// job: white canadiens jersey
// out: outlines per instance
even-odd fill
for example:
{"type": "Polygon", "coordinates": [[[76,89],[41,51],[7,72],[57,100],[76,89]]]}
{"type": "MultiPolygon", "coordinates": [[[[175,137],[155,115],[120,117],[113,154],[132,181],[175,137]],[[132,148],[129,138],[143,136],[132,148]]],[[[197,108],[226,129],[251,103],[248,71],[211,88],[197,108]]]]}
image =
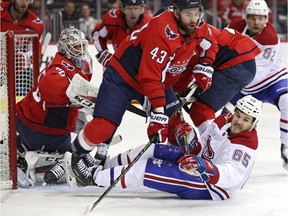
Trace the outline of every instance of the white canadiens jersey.
{"type": "Polygon", "coordinates": [[[219,171],[219,181],[214,185],[206,183],[213,200],[221,200],[221,196],[225,199],[229,198],[234,195],[236,191],[240,190],[248,179],[254,165],[257,155],[258,139],[256,130],[240,132],[240,133],[233,135],[228,135],[231,123],[226,123],[225,115],[221,115],[213,122],[201,136],[201,141],[202,149],[199,155],[212,161],[214,165],[216,165],[219,171]]]}
{"type": "MultiPolygon", "coordinates": [[[[270,23],[267,23],[267,26],[257,35],[251,38],[256,44],[261,51],[260,55],[257,55],[255,59],[256,63],[256,74],[252,82],[247,85],[241,92],[244,94],[253,94],[263,90],[272,85],[280,80],[288,78],[287,71],[285,65],[281,63],[281,58],[280,41],[274,28],[270,23]]],[[[248,29],[247,25],[241,30],[244,35],[248,29]]]]}

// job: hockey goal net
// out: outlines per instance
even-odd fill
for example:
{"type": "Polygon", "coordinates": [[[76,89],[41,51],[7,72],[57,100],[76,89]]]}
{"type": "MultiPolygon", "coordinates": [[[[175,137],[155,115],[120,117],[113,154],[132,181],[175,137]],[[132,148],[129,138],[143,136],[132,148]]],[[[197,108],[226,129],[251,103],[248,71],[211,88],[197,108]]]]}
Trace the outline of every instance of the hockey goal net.
{"type": "Polygon", "coordinates": [[[1,120],[0,129],[0,183],[1,189],[17,189],[17,147],[16,140],[17,142],[16,129],[16,102],[20,100],[29,92],[36,80],[39,73],[39,42],[38,33],[31,31],[10,31],[6,32],[0,32],[0,41],[1,45],[0,52],[0,112],[1,120]]]}

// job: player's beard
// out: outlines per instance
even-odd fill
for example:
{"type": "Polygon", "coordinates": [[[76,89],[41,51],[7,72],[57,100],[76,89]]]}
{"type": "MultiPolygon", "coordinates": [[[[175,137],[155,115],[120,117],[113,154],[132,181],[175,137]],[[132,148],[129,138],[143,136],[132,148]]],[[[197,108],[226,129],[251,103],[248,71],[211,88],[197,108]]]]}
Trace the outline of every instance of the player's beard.
{"type": "Polygon", "coordinates": [[[27,11],[28,7],[28,6],[24,8],[25,7],[20,7],[19,5],[13,4],[13,7],[16,12],[21,15],[22,15],[27,11]]]}
{"type": "Polygon", "coordinates": [[[186,24],[182,21],[181,16],[178,17],[180,18],[176,21],[178,26],[181,30],[185,32],[185,34],[189,36],[195,33],[196,28],[196,24],[195,22],[195,27],[193,29],[189,29],[189,27],[187,27],[193,23],[186,24]]]}

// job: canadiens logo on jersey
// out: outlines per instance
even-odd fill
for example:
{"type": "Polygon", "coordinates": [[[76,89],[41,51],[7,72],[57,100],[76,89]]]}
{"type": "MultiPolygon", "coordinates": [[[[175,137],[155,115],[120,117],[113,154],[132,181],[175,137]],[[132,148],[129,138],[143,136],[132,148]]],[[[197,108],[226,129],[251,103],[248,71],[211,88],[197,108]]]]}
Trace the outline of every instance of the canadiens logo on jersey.
{"type": "Polygon", "coordinates": [[[170,29],[169,25],[168,24],[165,28],[165,32],[166,36],[170,39],[168,40],[174,40],[180,35],[175,33],[170,29]]]}
{"type": "Polygon", "coordinates": [[[211,146],[211,135],[209,135],[207,141],[207,145],[205,150],[203,151],[202,156],[202,157],[207,159],[209,160],[213,159],[215,154],[211,146]]]}
{"type": "Polygon", "coordinates": [[[116,18],[117,17],[116,12],[116,11],[117,10],[113,9],[109,11],[109,15],[114,18],[116,18]]]}

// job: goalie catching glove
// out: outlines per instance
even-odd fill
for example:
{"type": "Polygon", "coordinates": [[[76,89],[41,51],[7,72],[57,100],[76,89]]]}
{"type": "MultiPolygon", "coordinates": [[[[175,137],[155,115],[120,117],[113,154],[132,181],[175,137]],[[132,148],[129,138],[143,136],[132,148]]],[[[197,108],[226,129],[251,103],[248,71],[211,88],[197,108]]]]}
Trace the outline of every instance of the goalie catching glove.
{"type": "Polygon", "coordinates": [[[175,137],[179,146],[180,146],[181,150],[184,154],[190,153],[193,151],[197,144],[197,140],[198,141],[196,132],[192,127],[192,126],[185,122],[176,126],[174,130],[175,137]]]}
{"type": "Polygon", "coordinates": [[[212,162],[202,158],[196,155],[190,154],[180,158],[178,161],[179,163],[179,169],[184,172],[190,175],[195,176],[199,176],[202,180],[211,184],[215,184],[218,182],[219,178],[219,173],[218,169],[212,162]]]}
{"type": "Polygon", "coordinates": [[[156,136],[156,141],[160,143],[164,143],[166,141],[168,132],[168,127],[169,117],[164,114],[165,113],[159,112],[151,112],[149,124],[147,129],[147,133],[150,140],[155,136],[156,136]]]}
{"type": "Polygon", "coordinates": [[[103,65],[105,67],[107,67],[109,64],[109,62],[113,55],[106,49],[107,50],[100,51],[96,56],[97,59],[99,63],[103,65]]]}
{"type": "Polygon", "coordinates": [[[214,70],[210,65],[206,64],[196,64],[193,70],[192,80],[188,86],[189,88],[195,83],[199,84],[198,85],[198,88],[204,91],[208,90],[211,86],[212,82],[212,77],[214,70]]]}

